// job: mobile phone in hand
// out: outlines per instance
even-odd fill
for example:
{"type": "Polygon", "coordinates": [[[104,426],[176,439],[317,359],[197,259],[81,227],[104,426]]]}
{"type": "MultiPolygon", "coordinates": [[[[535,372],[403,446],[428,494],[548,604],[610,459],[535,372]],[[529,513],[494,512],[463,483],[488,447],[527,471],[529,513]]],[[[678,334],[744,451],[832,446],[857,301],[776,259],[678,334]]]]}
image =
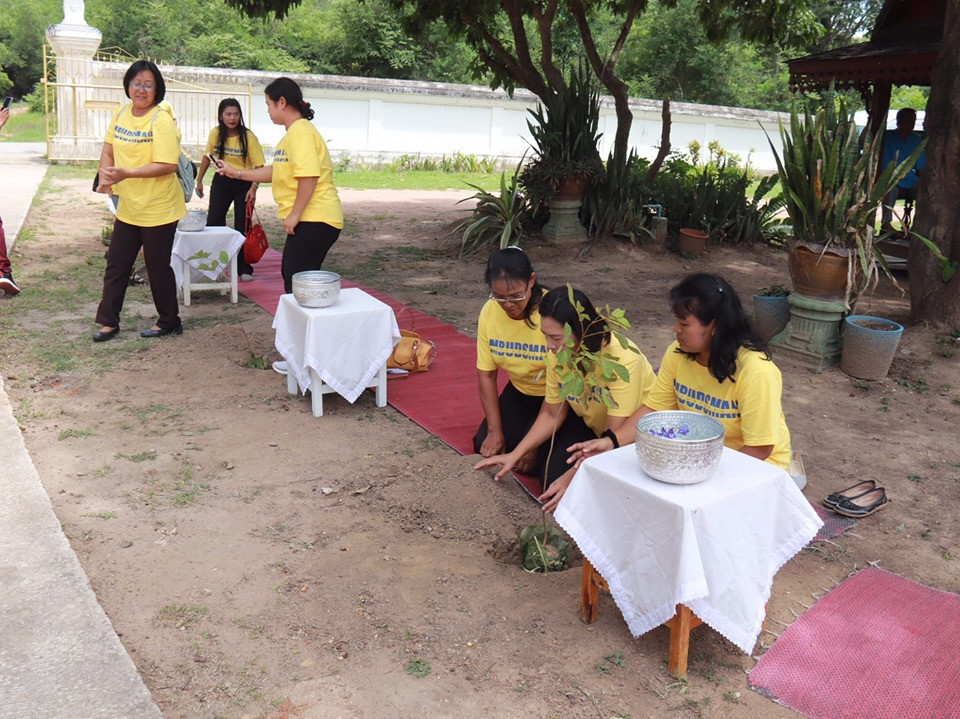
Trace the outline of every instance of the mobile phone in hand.
{"type": "Polygon", "coordinates": [[[217,159],[212,153],[207,153],[207,156],[210,161],[213,165],[215,169],[219,167],[217,159]]]}
{"type": "Polygon", "coordinates": [[[3,102],[3,109],[8,109],[13,101],[13,97],[9,96],[6,96],[3,102]]]}

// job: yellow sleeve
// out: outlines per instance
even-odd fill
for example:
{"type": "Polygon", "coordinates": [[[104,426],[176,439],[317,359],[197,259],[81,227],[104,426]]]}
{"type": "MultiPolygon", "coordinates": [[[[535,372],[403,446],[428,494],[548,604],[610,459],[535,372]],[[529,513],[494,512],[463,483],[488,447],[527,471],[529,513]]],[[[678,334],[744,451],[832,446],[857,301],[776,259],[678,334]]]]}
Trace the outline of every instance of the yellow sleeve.
{"type": "Polygon", "coordinates": [[[179,141],[179,134],[176,125],[168,113],[160,110],[153,123],[153,140],[152,144],[153,150],[152,162],[178,164],[181,152],[179,141]]]}
{"type": "Polygon", "coordinates": [[[495,362],[489,348],[489,326],[491,318],[488,309],[488,304],[485,304],[481,311],[478,321],[477,340],[477,361],[476,365],[478,370],[489,371],[498,369],[498,366],[495,362]]]}
{"type": "Polygon", "coordinates": [[[609,386],[610,394],[617,407],[607,407],[607,415],[617,417],[628,417],[644,404],[656,381],[656,377],[649,362],[641,352],[636,353],[617,347],[619,355],[616,359],[619,363],[626,367],[630,374],[630,380],[626,382],[619,378],[609,386]]]}
{"type": "Polygon", "coordinates": [[[248,130],[247,133],[248,159],[254,168],[260,167],[265,165],[265,159],[263,151],[258,139],[254,133],[248,130]]]}
{"type": "Polygon", "coordinates": [[[309,131],[309,128],[298,124],[292,127],[288,134],[290,141],[288,145],[288,155],[290,160],[293,178],[310,177],[317,177],[321,176],[320,156],[315,141],[314,133],[309,131]]]}
{"type": "Polygon", "coordinates": [[[113,144],[114,135],[119,116],[126,106],[124,106],[115,111],[112,117],[111,121],[106,130],[104,140],[105,144],[113,144]]]}
{"type": "Polygon", "coordinates": [[[679,362],[683,357],[675,351],[678,343],[672,342],[665,352],[659,369],[656,375],[656,381],[643,404],[654,410],[668,410],[677,409],[678,405],[674,386],[679,362]]]}
{"type": "Polygon", "coordinates": [[[214,128],[209,134],[207,144],[205,150],[205,154],[212,154],[216,156],[215,150],[218,133],[218,128],[214,128]]]}
{"type": "Polygon", "coordinates": [[[782,391],[782,377],[773,362],[755,354],[744,365],[742,370],[736,375],[737,400],[741,416],[741,432],[744,444],[751,446],[774,445],[780,440],[779,431],[782,413],[781,399],[782,391]]]}
{"type": "Polygon", "coordinates": [[[556,356],[548,352],[545,359],[546,368],[545,377],[545,401],[549,404],[560,404],[562,400],[560,394],[560,376],[557,370],[557,365],[556,356]]]}

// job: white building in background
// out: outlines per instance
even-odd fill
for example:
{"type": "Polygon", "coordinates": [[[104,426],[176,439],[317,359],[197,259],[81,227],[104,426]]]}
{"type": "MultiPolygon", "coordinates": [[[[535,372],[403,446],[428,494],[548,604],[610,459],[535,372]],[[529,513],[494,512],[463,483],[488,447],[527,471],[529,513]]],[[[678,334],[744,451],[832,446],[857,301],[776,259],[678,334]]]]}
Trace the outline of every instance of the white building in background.
{"type": "MultiPolygon", "coordinates": [[[[511,99],[506,92],[481,86],[336,76],[291,74],[316,112],[314,123],[325,139],[335,159],[345,157],[376,161],[407,155],[437,156],[456,154],[495,157],[515,162],[529,149],[528,112],[538,101],[531,93],[518,90],[511,99]]],[[[47,30],[48,41],[56,58],[56,80],[48,86],[48,98],[55,98],[56,127],[47,144],[50,160],[96,160],[99,156],[103,137],[113,111],[126,100],[121,82],[128,61],[99,55],[100,32],[85,23],[82,0],[64,0],[66,21],[47,30]]],[[[246,122],[269,151],[283,135],[283,128],[270,123],[262,91],[278,74],[246,70],[161,66],[169,100],[178,118],[184,150],[198,158],[216,121],[216,107],[223,97],[236,97],[242,106],[246,122]]],[[[694,140],[705,149],[713,141],[761,171],[772,172],[776,167],[766,133],[779,145],[778,127],[782,114],[738,108],[672,103],[671,147],[685,151],[694,140]]],[[[631,100],[634,119],[630,139],[638,154],[653,159],[661,138],[660,101],[631,100]]],[[[607,97],[601,106],[601,157],[608,155],[617,129],[613,100],[607,97]]]]}

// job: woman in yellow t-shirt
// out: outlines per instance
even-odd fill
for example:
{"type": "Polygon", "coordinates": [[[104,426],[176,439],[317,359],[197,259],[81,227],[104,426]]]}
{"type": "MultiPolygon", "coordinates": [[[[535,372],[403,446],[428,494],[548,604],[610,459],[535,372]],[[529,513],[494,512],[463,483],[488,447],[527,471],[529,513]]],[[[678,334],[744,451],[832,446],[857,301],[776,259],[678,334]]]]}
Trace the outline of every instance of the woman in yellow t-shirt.
{"type": "Polygon", "coordinates": [[[636,410],[645,403],[656,381],[656,375],[647,359],[631,341],[626,349],[612,338],[609,329],[603,324],[603,331],[585,329],[600,326],[600,318],[590,300],[580,290],[573,290],[574,305],[569,298],[569,288],[565,285],[548,292],[540,302],[541,328],[548,349],[545,397],[539,413],[528,433],[510,453],[493,456],[475,464],[475,470],[500,465],[494,478],[499,480],[515,467],[520,458],[554,437],[554,448],[545,471],[545,491],[540,497],[545,511],[552,511],[561,499],[575,472],[568,463],[565,448],[588,439],[607,436],[618,430],[636,410]],[[601,381],[600,386],[608,390],[616,407],[609,407],[596,395],[583,402],[578,396],[560,397],[560,372],[556,364],[556,354],[564,345],[565,330],[567,326],[576,344],[621,364],[628,371],[628,379],[601,381]],[[586,319],[581,321],[576,305],[582,306],[586,319]]]}
{"type": "MultiPolygon", "coordinates": [[[[615,432],[619,445],[635,441],[636,420],[651,411],[679,409],[699,412],[715,418],[725,426],[725,446],[786,469],[791,458],[791,442],[781,405],[782,377],[760,338],[756,335],[733,287],[717,274],[697,273],[686,278],[670,290],[669,299],[676,318],[675,331],[677,339],[666,350],[659,371],[656,386],[645,403],[615,432]]],[[[612,438],[605,437],[571,446],[572,462],[614,448],[612,438]]]]}
{"type": "MultiPolygon", "coordinates": [[[[212,155],[237,170],[252,170],[265,165],[263,150],[255,134],[245,127],[239,102],[234,98],[226,98],[218,105],[218,126],[211,130],[196,180],[196,194],[202,198],[204,193],[202,180],[210,164],[209,156],[212,155]]],[[[211,185],[207,224],[211,226],[225,226],[227,212],[233,204],[234,229],[242,234],[246,234],[246,204],[255,202],[258,183],[245,180],[237,180],[215,173],[211,185]]],[[[240,280],[249,281],[253,279],[253,266],[245,259],[242,248],[237,257],[237,270],[240,280]]]]}
{"type": "MultiPolygon", "coordinates": [[[[545,356],[547,350],[540,327],[539,303],[544,293],[526,253],[518,247],[512,246],[492,252],[486,266],[485,278],[490,294],[479,315],[477,335],[477,367],[479,394],[485,417],[474,438],[474,451],[486,457],[512,451],[532,426],[539,412],[545,391],[545,356]],[[510,380],[498,396],[498,373],[502,369],[510,380]]],[[[518,461],[516,466],[519,471],[536,472],[546,456],[546,447],[535,449],[518,461]]]]}
{"type": "Polygon", "coordinates": [[[304,99],[300,87],[291,78],[281,77],[270,83],[265,89],[266,104],[272,121],[285,127],[286,133],[277,145],[271,165],[251,170],[240,170],[218,160],[218,173],[231,178],[261,183],[272,183],[273,194],[287,237],[283,253],[281,268],[286,293],[292,292],[292,277],[296,272],[320,269],[328,251],[336,241],[343,227],[343,211],[333,179],[333,167],[331,157],[323,139],[311,122],[315,113],[304,99]]]}
{"type": "Polygon", "coordinates": [[[156,324],[140,333],[145,338],[182,334],[175,277],[170,262],[177,222],[186,214],[184,194],[176,173],[181,152],[178,129],[171,115],[157,106],[165,96],[165,84],[157,66],[150,61],[138,60],[128,68],[123,79],[125,93],[132,102],[116,111],[107,130],[99,164],[98,192],[119,196],[119,200],[104,278],[102,298],[95,318],[101,328],[92,337],[96,343],[116,338],[120,330],[120,315],[131,270],[142,245],[151,291],[158,314],[156,324]]]}

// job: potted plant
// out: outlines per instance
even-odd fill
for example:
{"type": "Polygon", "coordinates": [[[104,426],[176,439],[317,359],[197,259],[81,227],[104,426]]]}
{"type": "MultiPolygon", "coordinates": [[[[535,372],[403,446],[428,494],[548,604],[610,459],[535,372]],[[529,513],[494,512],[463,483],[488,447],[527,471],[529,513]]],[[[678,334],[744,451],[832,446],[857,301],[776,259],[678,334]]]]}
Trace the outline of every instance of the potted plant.
{"type": "Polygon", "coordinates": [[[454,228],[451,234],[462,233],[461,239],[460,256],[474,252],[495,242],[503,249],[512,245],[520,246],[524,233],[524,222],[528,216],[527,200],[520,192],[518,177],[523,160],[522,158],[508,180],[505,172],[501,173],[499,194],[488,192],[476,184],[465,183],[478,192],[460,202],[475,200],[476,204],[468,218],[454,228]]]}
{"type": "Polygon", "coordinates": [[[875,285],[881,268],[890,275],[881,253],[874,248],[875,211],[885,197],[915,164],[924,146],[899,163],[878,168],[883,135],[872,136],[868,130],[861,134],[844,99],[835,104],[832,99],[812,113],[808,106],[801,115],[796,106],[792,109],[789,132],[781,125],[782,156],[767,137],[775,157],[786,210],[792,225],[789,256],[789,265],[794,291],[808,298],[841,301],[849,309],[861,293],[875,285]]]}
{"type": "Polygon", "coordinates": [[[783,285],[773,285],[759,289],[753,296],[754,306],[754,328],[763,340],[767,341],[783,330],[790,318],[790,305],[788,299],[791,290],[783,285]]]}
{"type": "Polygon", "coordinates": [[[554,92],[535,109],[529,111],[534,120],[528,122],[534,154],[521,173],[520,180],[534,215],[549,203],[551,218],[544,231],[546,237],[553,239],[569,236],[586,236],[578,218],[582,196],[588,184],[596,183],[604,172],[597,145],[601,135],[598,131],[600,100],[589,71],[582,69],[572,69],[567,85],[554,92]]]}

